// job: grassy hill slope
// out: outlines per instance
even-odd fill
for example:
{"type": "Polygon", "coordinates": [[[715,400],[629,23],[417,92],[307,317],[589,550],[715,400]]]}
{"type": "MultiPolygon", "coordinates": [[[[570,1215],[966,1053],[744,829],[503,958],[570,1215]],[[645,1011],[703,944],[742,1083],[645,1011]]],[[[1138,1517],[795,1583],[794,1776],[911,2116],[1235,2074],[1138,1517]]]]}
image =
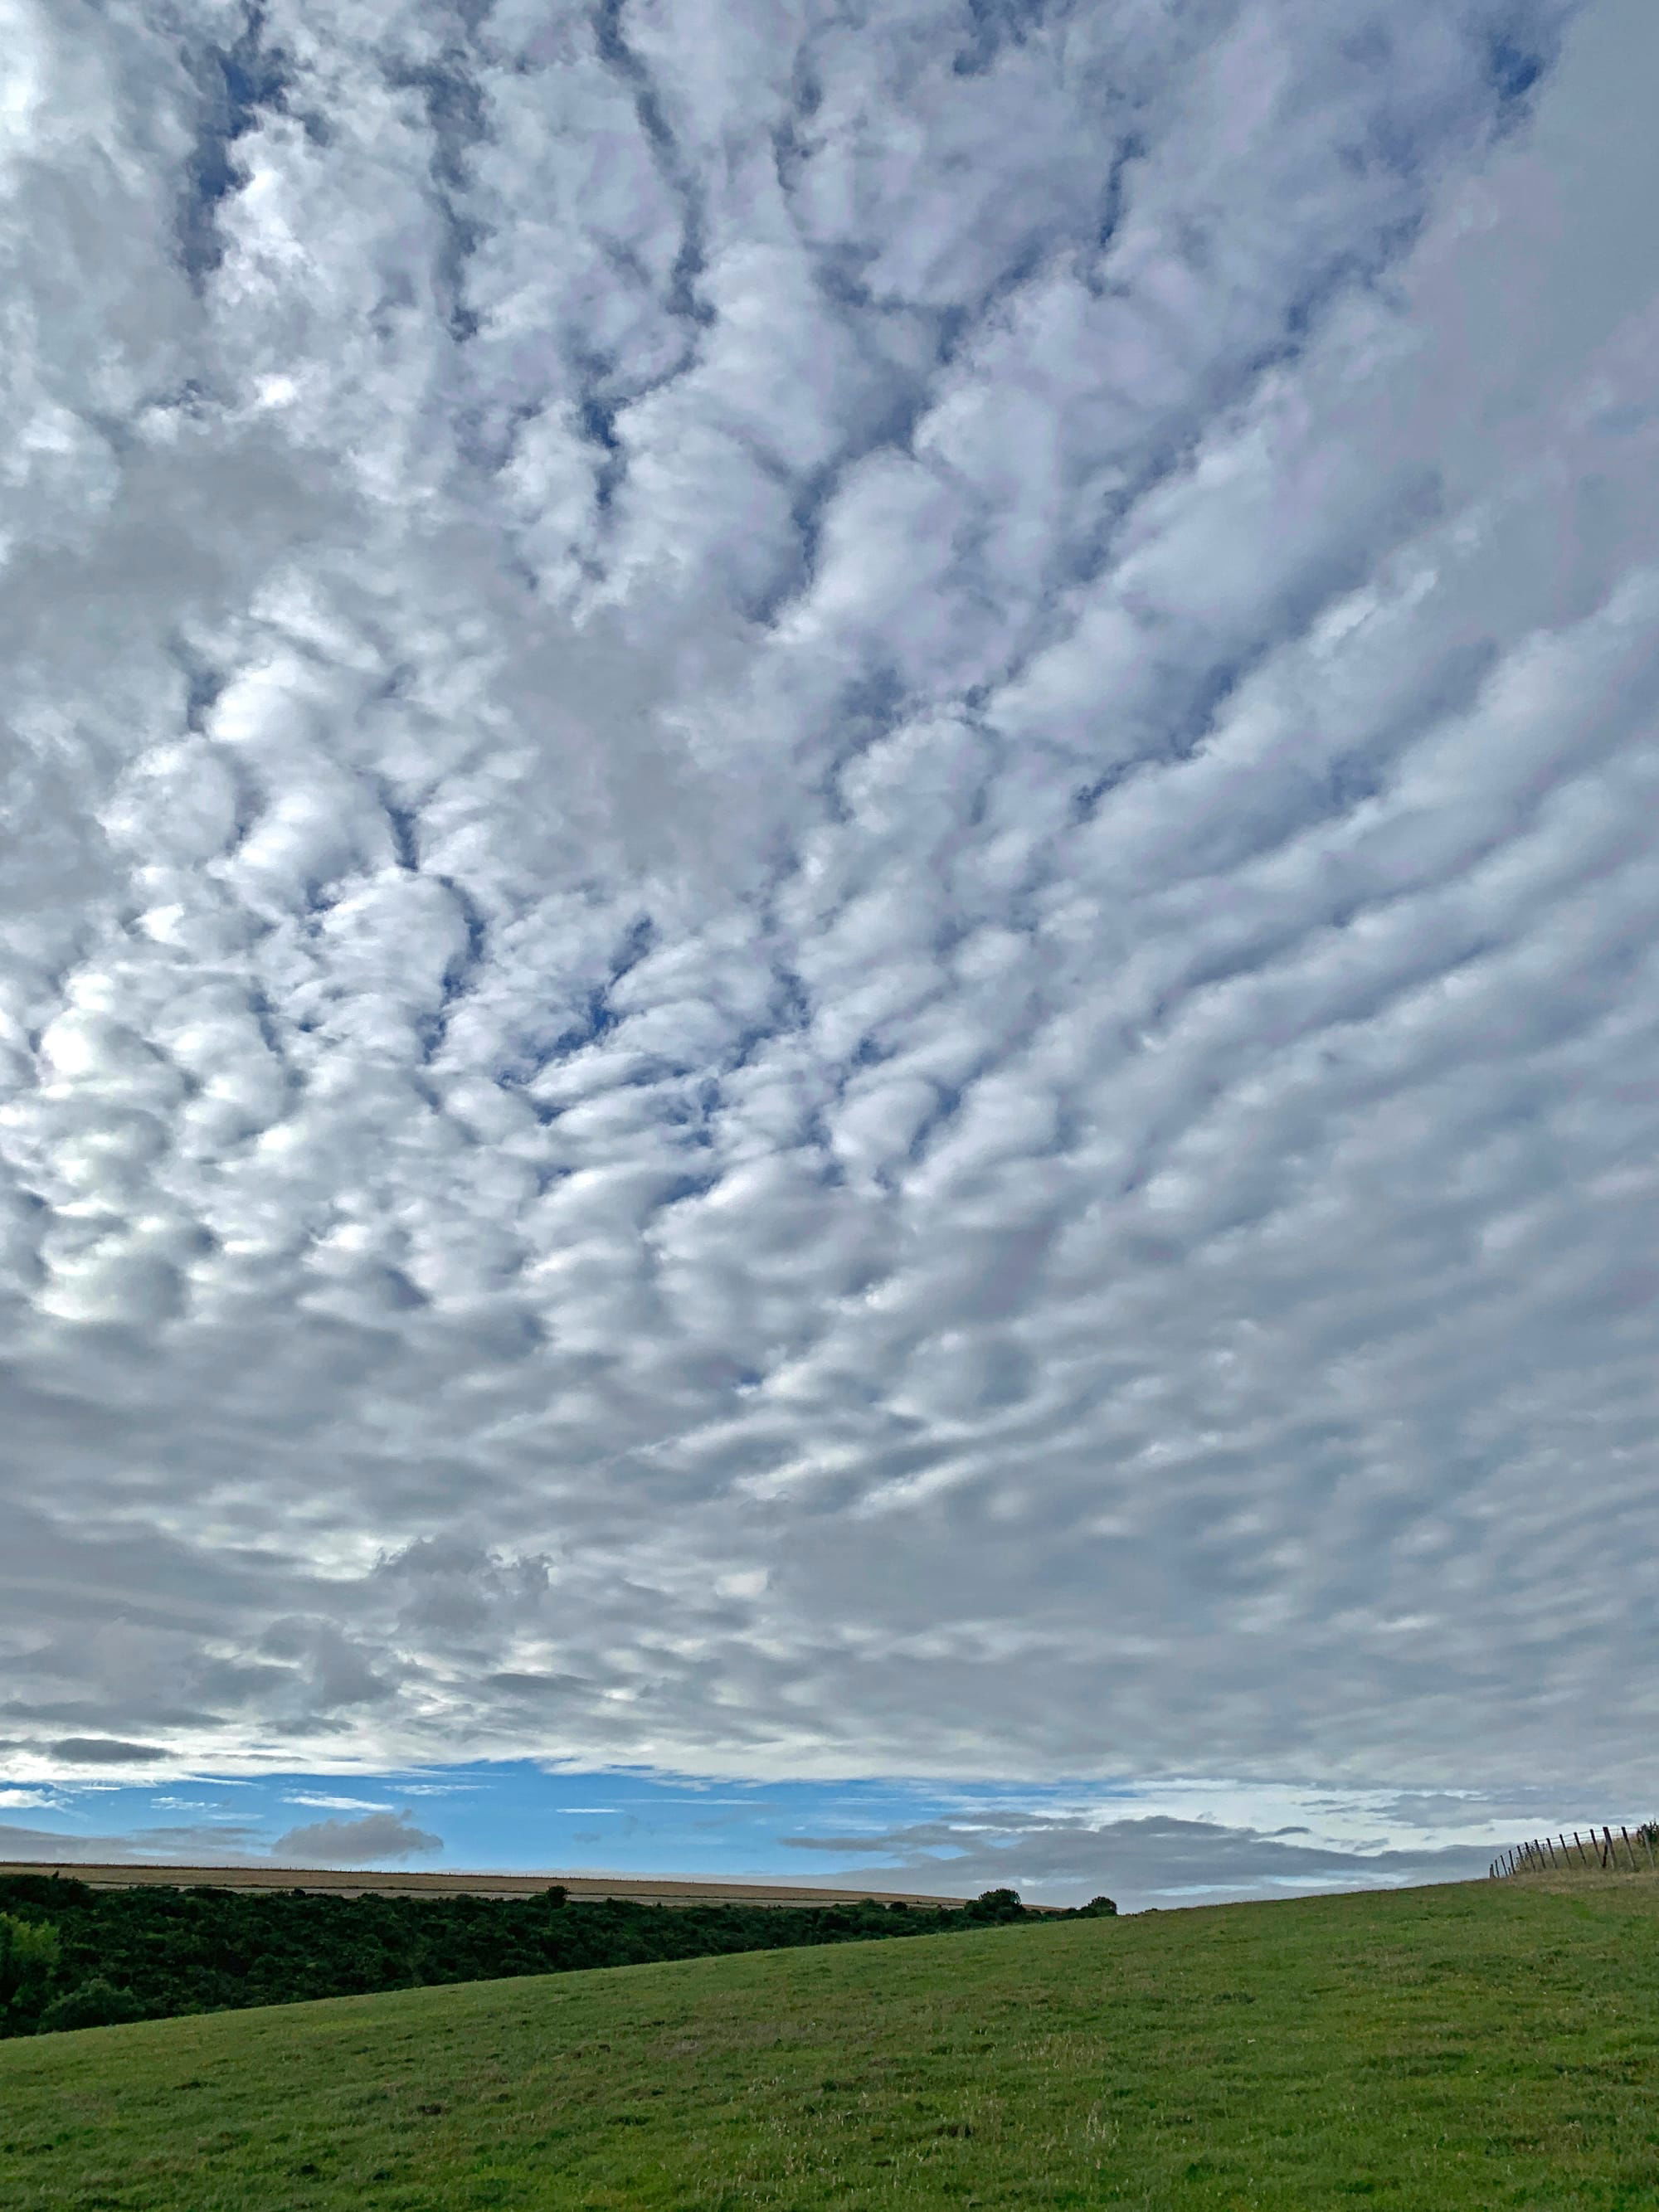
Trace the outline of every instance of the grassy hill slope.
{"type": "Polygon", "coordinates": [[[1172,2207],[1261,2212],[1364,2204],[1420,2212],[1651,2209],[1659,2197],[1659,1882],[1638,1876],[1574,1894],[1500,1882],[1197,1911],[428,1990],[64,2034],[0,2045],[0,2201],[12,2212],[737,2212],[737,2208],[1172,2207]]]}

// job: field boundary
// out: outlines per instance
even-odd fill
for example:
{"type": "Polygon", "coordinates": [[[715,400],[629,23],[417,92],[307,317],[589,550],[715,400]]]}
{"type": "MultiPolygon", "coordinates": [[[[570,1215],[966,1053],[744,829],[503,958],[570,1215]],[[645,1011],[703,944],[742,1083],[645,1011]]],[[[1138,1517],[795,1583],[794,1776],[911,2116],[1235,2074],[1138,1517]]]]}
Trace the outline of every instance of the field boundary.
{"type": "Polygon", "coordinates": [[[1610,1825],[1591,1826],[1583,1837],[1576,1830],[1529,1841],[1505,1850],[1489,1866],[1489,1879],[1504,1879],[1536,1873],[1600,1871],[1616,1873],[1659,1871],[1654,1844],[1659,1838],[1659,1824],[1638,1822],[1634,1835],[1622,1824],[1615,1835],[1610,1825]],[[1638,1859],[1638,1844],[1645,1853],[1645,1859],[1638,1859]]]}
{"type": "Polygon", "coordinates": [[[864,1903],[959,1910],[971,1901],[965,1897],[847,1888],[549,1873],[528,1875],[303,1869],[262,1865],[200,1867],[154,1863],[82,1863],[61,1862],[0,1862],[0,1877],[56,1875],[100,1889],[155,1887],[209,1887],[245,1892],[296,1890],[333,1895],[456,1896],[507,1899],[537,1896],[556,1886],[574,1902],[626,1901],[684,1905],[737,1904],[755,1906],[830,1907],[864,1903]]]}

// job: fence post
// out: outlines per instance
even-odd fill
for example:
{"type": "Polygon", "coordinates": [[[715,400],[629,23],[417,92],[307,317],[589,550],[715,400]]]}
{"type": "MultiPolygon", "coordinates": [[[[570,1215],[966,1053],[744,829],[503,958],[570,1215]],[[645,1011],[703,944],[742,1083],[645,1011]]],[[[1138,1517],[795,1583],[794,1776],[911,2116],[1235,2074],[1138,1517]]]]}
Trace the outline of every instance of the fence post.
{"type": "Polygon", "coordinates": [[[1621,1823],[1621,1837],[1624,1840],[1632,1870],[1636,1872],[1637,1869],[1633,1848],[1626,1829],[1621,1823]]]}
{"type": "Polygon", "coordinates": [[[1553,1840],[1546,1838],[1545,1842],[1551,1869],[1555,1870],[1556,1863],[1553,1840]]]}
{"type": "Polygon", "coordinates": [[[1578,1851],[1581,1863],[1588,1864],[1588,1860],[1584,1851],[1583,1845],[1578,1832],[1575,1831],[1574,1835],[1575,1844],[1578,1851]]]}
{"type": "Polygon", "coordinates": [[[1644,1823],[1638,1830],[1647,1851],[1650,1870],[1654,1870],[1655,1863],[1652,1840],[1652,1831],[1650,1824],[1644,1823]]]}
{"type": "Polygon", "coordinates": [[[1616,1861],[1614,1860],[1610,1828],[1604,1824],[1603,1835],[1605,1841],[1601,1864],[1605,1871],[1612,1866],[1616,1871],[1616,1861]]]}

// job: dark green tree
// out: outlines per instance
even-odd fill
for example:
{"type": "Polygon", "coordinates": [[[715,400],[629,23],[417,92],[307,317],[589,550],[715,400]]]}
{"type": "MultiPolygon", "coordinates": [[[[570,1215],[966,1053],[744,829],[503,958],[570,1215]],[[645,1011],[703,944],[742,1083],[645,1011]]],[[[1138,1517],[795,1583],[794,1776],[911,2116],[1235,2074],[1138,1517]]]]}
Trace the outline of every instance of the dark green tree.
{"type": "Polygon", "coordinates": [[[0,1911],[0,2012],[33,2010],[58,1963],[62,1950],[58,1929],[50,1923],[0,1911]]]}
{"type": "Polygon", "coordinates": [[[1019,1919],[1024,1917],[1025,1910],[1018,1891],[1010,1887],[998,1887],[987,1890],[963,1909],[964,1918],[981,1923],[988,1922],[994,1923],[1019,1919]]]}

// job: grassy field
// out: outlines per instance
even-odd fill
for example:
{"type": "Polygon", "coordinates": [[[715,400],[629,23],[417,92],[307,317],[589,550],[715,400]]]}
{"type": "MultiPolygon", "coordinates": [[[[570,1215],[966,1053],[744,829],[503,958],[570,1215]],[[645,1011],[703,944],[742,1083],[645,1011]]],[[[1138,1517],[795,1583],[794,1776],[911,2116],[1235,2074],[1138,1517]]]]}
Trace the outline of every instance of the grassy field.
{"type": "Polygon", "coordinates": [[[1497,1882],[988,1930],[979,1934],[483,1984],[61,2034],[0,2045],[0,2201],[9,2212],[549,2212],[969,2207],[1389,2208],[1400,2212],[1659,2206],[1659,1881],[1632,1877],[1570,1889],[1497,1882]]]}

